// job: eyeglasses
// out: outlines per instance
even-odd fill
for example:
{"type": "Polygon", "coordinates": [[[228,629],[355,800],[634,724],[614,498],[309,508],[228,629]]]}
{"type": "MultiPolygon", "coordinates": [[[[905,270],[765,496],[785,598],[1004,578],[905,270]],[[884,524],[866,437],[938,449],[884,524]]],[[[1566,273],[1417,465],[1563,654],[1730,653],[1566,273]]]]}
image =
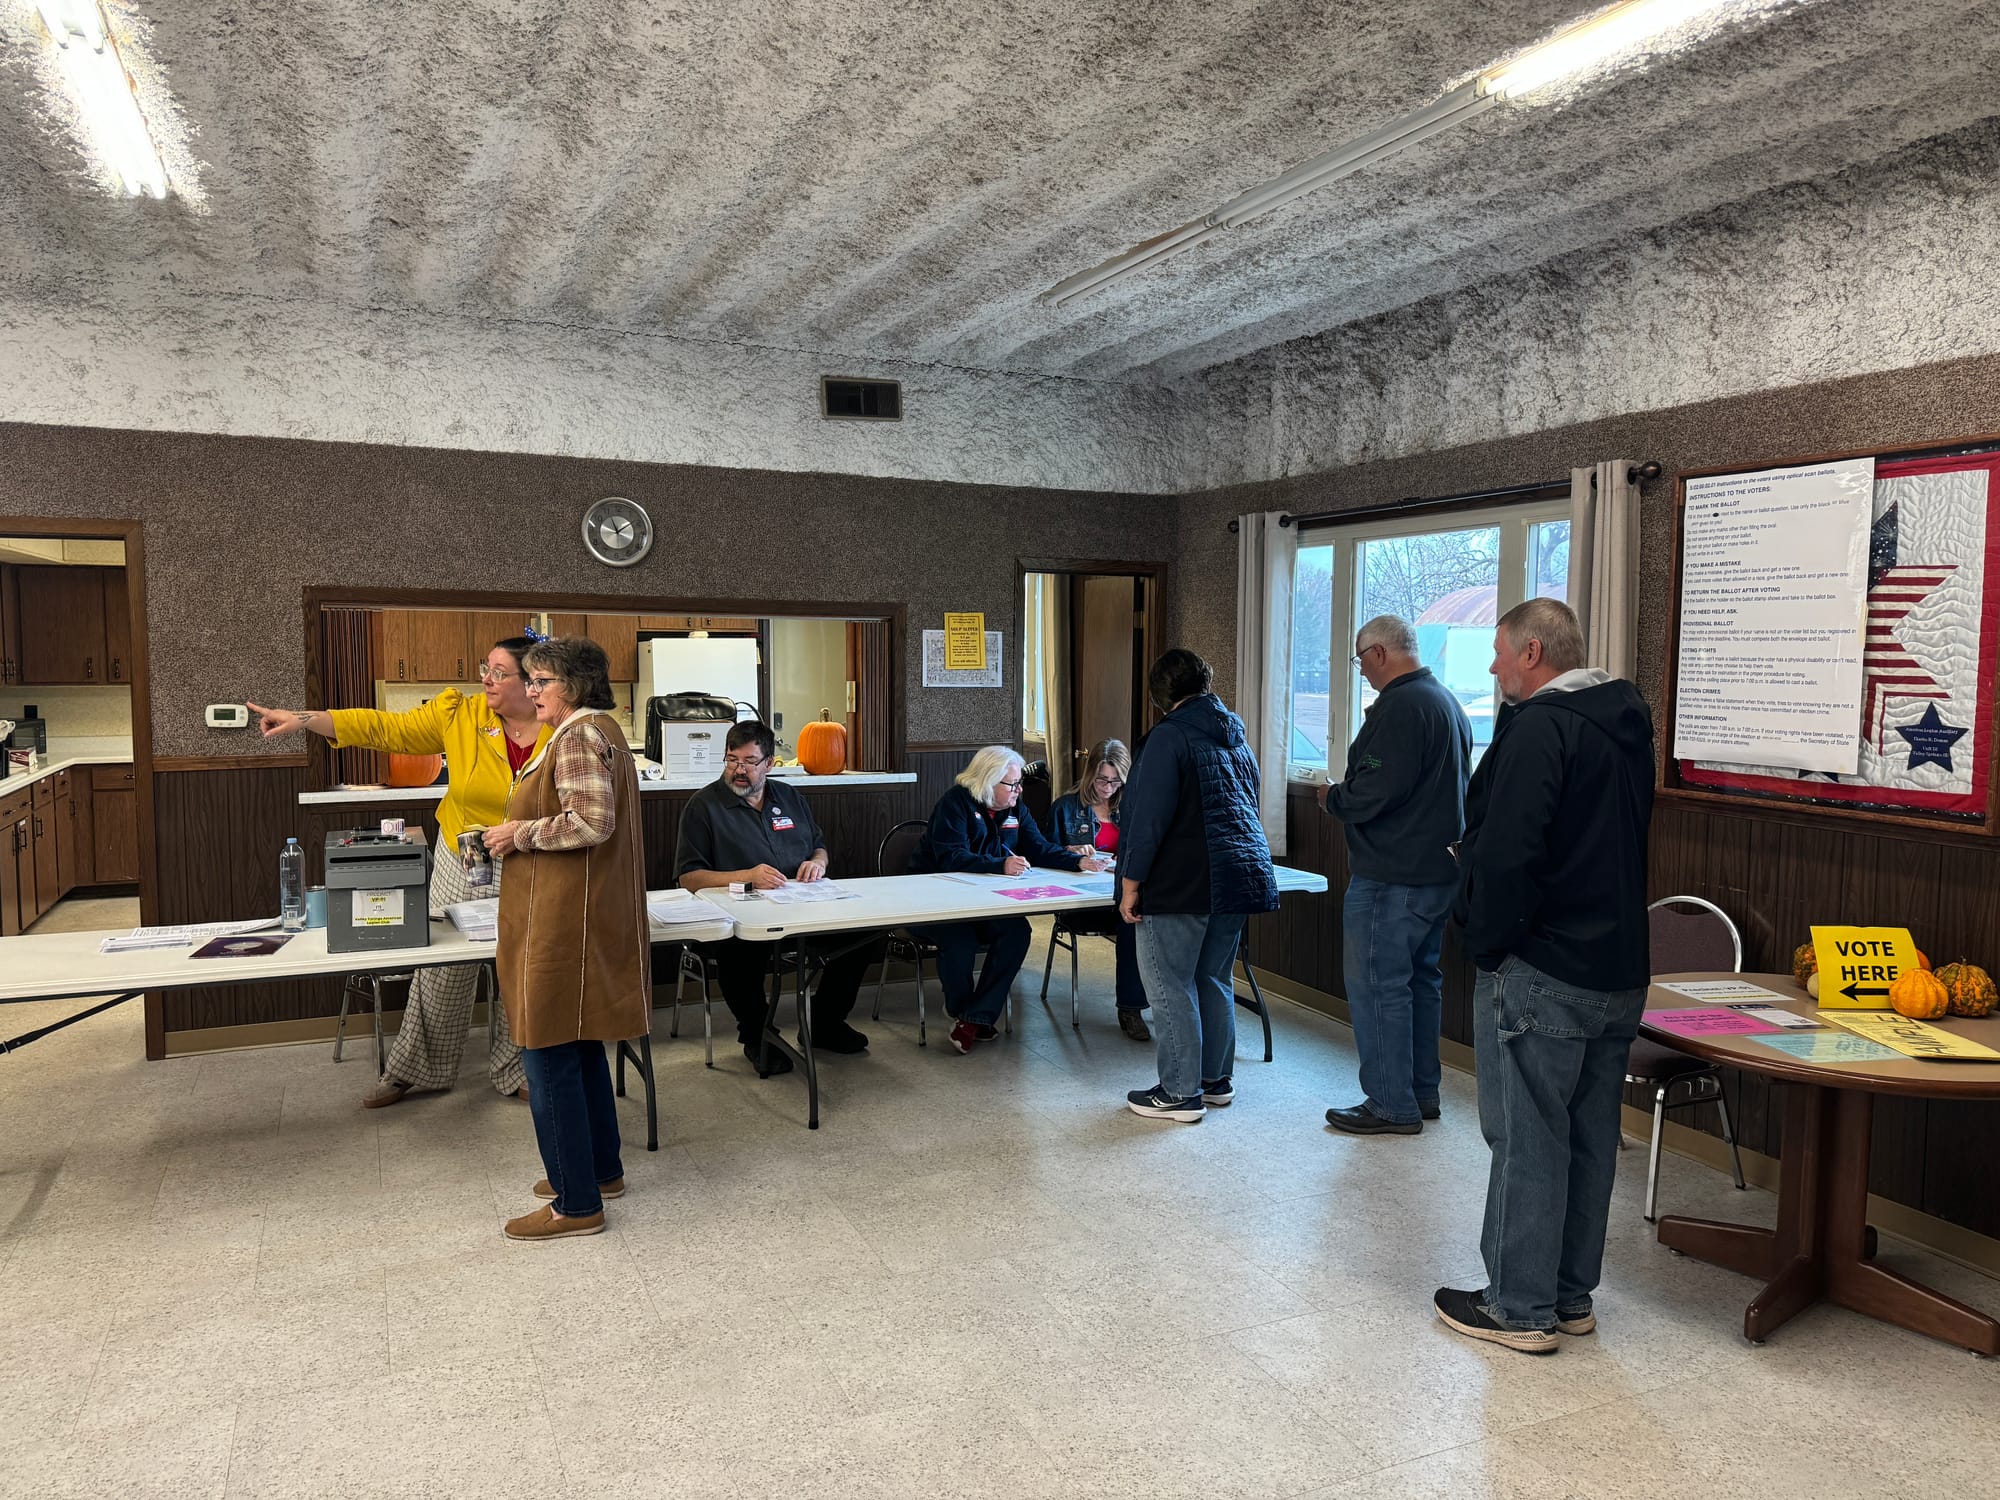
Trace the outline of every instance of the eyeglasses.
{"type": "Polygon", "coordinates": [[[769,757],[759,756],[752,758],[746,758],[734,756],[725,756],[724,765],[727,769],[749,771],[768,763],[769,757]]]}
{"type": "Polygon", "coordinates": [[[1121,775],[1113,772],[1101,774],[1093,778],[1092,785],[1096,787],[1106,787],[1114,789],[1122,786],[1123,779],[1121,775]]]}
{"type": "Polygon", "coordinates": [[[483,683],[496,683],[520,677],[521,674],[483,664],[478,670],[478,679],[483,683]]]}
{"type": "Polygon", "coordinates": [[[1386,651],[1386,646],[1378,642],[1363,648],[1357,653],[1352,656],[1351,660],[1358,665],[1362,663],[1370,652],[1378,650],[1386,651]]]}
{"type": "Polygon", "coordinates": [[[537,676],[527,679],[525,687],[527,692],[534,694],[539,694],[547,688],[560,682],[559,678],[544,676],[537,676]]]}
{"type": "Polygon", "coordinates": [[[996,785],[996,790],[1003,789],[1012,790],[1018,792],[1022,784],[1021,779],[1001,780],[996,785]]]}

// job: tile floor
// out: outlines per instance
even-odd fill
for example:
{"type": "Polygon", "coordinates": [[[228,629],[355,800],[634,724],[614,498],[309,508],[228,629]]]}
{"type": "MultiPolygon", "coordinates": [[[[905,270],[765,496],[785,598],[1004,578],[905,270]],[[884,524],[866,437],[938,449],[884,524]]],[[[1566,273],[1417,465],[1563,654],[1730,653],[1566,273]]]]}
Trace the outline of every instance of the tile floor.
{"type": "MultiPolygon", "coordinates": [[[[493,1496],[544,1487],[638,1497],[1362,1497],[1966,1496],[1988,1492],[2000,1457],[2000,1366],[1837,1310],[1815,1309],[1759,1350],[1739,1337],[1747,1281],[1659,1249],[1639,1216],[1643,1158],[1631,1154],[1615,1208],[1600,1334],[1543,1361],[1463,1342],[1430,1319],[1427,1296],[1442,1281],[1474,1284],[1485,1167],[1470,1078],[1447,1074],[1444,1120],[1415,1139],[1352,1140],[1326,1131],[1321,1110],[1353,1096],[1354,1054],[1345,1028],[1281,1006],[1277,1063],[1240,1062],[1238,1103],[1195,1127],[1147,1123],[1118,1108],[1123,1091],[1152,1081],[1149,1053],[1118,1034],[1107,1005],[1109,947],[1089,944],[1085,1028],[1046,1014],[1023,979],[1020,1035],[967,1057],[915,1047],[909,990],[893,988],[870,1055],[825,1063],[824,1129],[807,1133],[797,1079],[757,1082],[731,1046],[703,1070],[697,1016],[674,1043],[659,1020],[665,1149],[627,1151],[631,1189],[598,1239],[516,1247],[498,1233],[539,1172],[527,1110],[479,1083],[474,1042],[460,1089],[365,1113],[366,1060],[334,1065],[324,1044],[144,1064],[137,1007],[104,1015],[0,1060],[0,1496],[493,1496]]],[[[1664,1198],[1676,1210],[1769,1221],[1772,1199],[1670,1158],[1664,1198]]],[[[1890,1242],[1884,1257],[1977,1304],[2000,1308],[2000,1285],[1890,1242]]],[[[74,902],[54,917],[79,928],[133,921],[120,907],[74,902]]],[[[60,1012],[30,1005],[0,1012],[8,1036],[60,1012]]]]}

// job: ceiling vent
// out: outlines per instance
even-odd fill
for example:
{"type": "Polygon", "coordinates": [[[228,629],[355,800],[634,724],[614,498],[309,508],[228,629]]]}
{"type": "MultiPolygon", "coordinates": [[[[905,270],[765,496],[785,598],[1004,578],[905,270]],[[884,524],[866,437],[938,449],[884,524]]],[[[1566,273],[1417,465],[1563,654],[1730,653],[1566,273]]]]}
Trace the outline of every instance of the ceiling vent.
{"type": "Polygon", "coordinates": [[[873,420],[892,421],[900,420],[902,415],[900,381],[836,377],[822,377],[822,416],[829,419],[873,420]]]}

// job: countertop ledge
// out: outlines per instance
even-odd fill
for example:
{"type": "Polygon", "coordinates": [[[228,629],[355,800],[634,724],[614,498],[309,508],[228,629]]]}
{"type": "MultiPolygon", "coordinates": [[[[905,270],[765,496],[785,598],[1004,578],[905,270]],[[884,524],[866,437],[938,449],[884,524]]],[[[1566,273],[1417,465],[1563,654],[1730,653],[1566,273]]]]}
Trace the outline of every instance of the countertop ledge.
{"type": "Polygon", "coordinates": [[[51,740],[49,751],[38,768],[32,773],[17,773],[0,779],[0,796],[16,792],[70,768],[81,766],[131,763],[134,758],[131,742],[110,737],[79,738],[72,740],[51,740]]]}
{"type": "MultiPolygon", "coordinates": [[[[407,805],[411,803],[441,800],[446,789],[442,784],[413,788],[387,788],[368,790],[332,790],[299,793],[298,804],[308,806],[407,805]]],[[[849,772],[831,776],[820,776],[777,773],[774,778],[784,785],[820,789],[855,789],[914,784],[917,779],[915,772],[849,772]]],[[[715,781],[717,777],[684,775],[641,781],[641,794],[697,791],[715,781]]]]}

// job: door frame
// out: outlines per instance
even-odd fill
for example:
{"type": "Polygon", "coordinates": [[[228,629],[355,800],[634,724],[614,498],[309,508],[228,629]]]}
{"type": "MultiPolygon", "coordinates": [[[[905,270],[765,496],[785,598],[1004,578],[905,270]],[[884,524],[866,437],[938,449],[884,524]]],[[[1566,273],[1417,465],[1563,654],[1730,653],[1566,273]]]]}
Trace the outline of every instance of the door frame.
{"type": "MultiPolygon", "coordinates": [[[[1165,649],[1166,600],[1171,580],[1171,564],[1161,561],[1136,561],[1065,558],[1021,557],[1016,561],[1009,647],[1017,664],[1017,678],[1011,706],[1012,742],[1020,746],[1024,736],[1023,698],[1026,664],[1024,654],[1025,622],[1024,618],[1025,578],[1032,573],[1148,578],[1151,582],[1145,614],[1145,631],[1156,652],[1165,649]]],[[[1148,663],[1141,666],[1142,680],[1137,706],[1142,737],[1161,717],[1143,693],[1143,673],[1148,663]]]]}
{"type": "MultiPolygon", "coordinates": [[[[146,608],[144,523],[135,519],[63,518],[0,515],[0,534],[79,540],[117,540],[123,543],[128,616],[132,639],[131,714],[139,862],[141,924],[157,924],[157,864],[154,813],[150,686],[150,634],[146,608]]],[[[144,998],[145,1052],[150,1060],[164,1055],[163,1001],[157,992],[148,992],[144,998]]]]}

